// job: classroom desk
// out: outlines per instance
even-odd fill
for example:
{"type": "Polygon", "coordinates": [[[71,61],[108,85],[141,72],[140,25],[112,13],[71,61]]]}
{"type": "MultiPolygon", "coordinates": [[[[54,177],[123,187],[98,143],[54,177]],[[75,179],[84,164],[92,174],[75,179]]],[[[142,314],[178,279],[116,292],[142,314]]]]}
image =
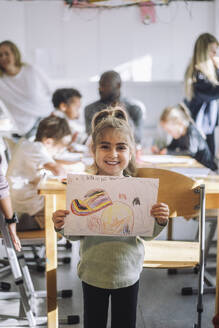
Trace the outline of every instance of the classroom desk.
{"type": "MultiPolygon", "coordinates": [[[[39,187],[39,193],[45,197],[45,221],[46,265],[46,277],[47,299],[48,323],[48,328],[58,328],[58,318],[57,295],[56,280],[57,258],[57,239],[52,220],[52,214],[56,209],[65,208],[65,198],[66,186],[57,180],[42,181],[39,187]]],[[[206,187],[206,209],[219,209],[219,175],[213,175],[203,178],[197,178],[200,183],[204,183],[206,187]]],[[[219,328],[219,255],[217,258],[216,294],[215,312],[214,323],[214,327],[219,328]]],[[[217,253],[219,254],[219,241],[217,244],[217,253]]],[[[219,240],[219,224],[218,225],[218,242],[219,240]]],[[[219,221],[219,217],[216,219],[219,221]]]]}
{"type": "MultiPolygon", "coordinates": [[[[203,183],[205,184],[206,188],[206,209],[218,209],[219,211],[219,175],[215,176],[212,175],[207,177],[203,179],[203,183]]],[[[215,315],[213,319],[213,322],[214,328],[219,328],[219,256],[217,256],[216,273],[216,287],[215,308],[215,315]]],[[[219,212],[218,210],[217,219],[217,223],[218,221],[217,228],[217,254],[219,254],[219,212]]]]}
{"type": "Polygon", "coordinates": [[[55,232],[52,217],[53,212],[58,209],[62,209],[66,207],[65,202],[65,194],[66,186],[57,180],[42,181],[39,187],[39,194],[44,195],[45,199],[45,236],[46,258],[46,279],[47,301],[47,328],[58,328],[58,317],[57,294],[57,278],[56,274],[57,266],[57,233],[55,232]]]}

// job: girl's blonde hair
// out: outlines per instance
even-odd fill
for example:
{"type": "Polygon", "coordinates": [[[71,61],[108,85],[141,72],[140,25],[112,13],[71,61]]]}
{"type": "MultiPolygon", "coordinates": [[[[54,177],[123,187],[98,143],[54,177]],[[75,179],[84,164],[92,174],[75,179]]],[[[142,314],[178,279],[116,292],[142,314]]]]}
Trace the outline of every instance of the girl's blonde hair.
{"type": "Polygon", "coordinates": [[[204,139],[206,139],[206,137],[204,133],[200,130],[199,130],[190,114],[190,112],[187,106],[183,102],[175,106],[166,107],[160,117],[160,122],[166,123],[170,121],[176,124],[182,124],[186,127],[188,127],[190,123],[194,125],[204,139]]]}
{"type": "Polygon", "coordinates": [[[209,44],[215,43],[219,46],[218,40],[212,35],[208,33],[204,33],[199,36],[195,43],[193,54],[192,58],[189,64],[185,73],[185,91],[187,99],[191,100],[194,94],[193,85],[195,81],[195,71],[198,70],[205,75],[208,79],[213,85],[217,85],[218,83],[214,65],[212,61],[209,56],[209,44]]]}
{"type": "MultiPolygon", "coordinates": [[[[13,41],[6,40],[0,43],[0,47],[4,45],[4,46],[8,46],[12,52],[15,58],[15,66],[20,68],[20,67],[24,65],[24,64],[21,59],[21,54],[18,48],[15,43],[11,42],[13,41]]],[[[4,72],[5,72],[1,67],[0,65],[0,76],[3,76],[4,72]]]]}
{"type": "MultiPolygon", "coordinates": [[[[135,175],[136,171],[135,156],[134,157],[135,149],[135,143],[132,131],[130,126],[129,126],[127,114],[125,112],[119,105],[115,107],[109,107],[105,109],[98,113],[96,113],[92,120],[92,149],[94,154],[97,146],[100,141],[106,129],[110,128],[115,129],[120,131],[129,138],[129,146],[131,154],[131,158],[129,162],[128,166],[124,171],[124,175],[135,175]]],[[[98,174],[98,168],[95,162],[92,166],[90,171],[94,174],[98,174]]]]}
{"type": "Polygon", "coordinates": [[[184,125],[185,127],[189,127],[187,126],[191,123],[195,124],[191,116],[190,115],[189,110],[184,103],[180,103],[179,105],[166,107],[160,117],[160,121],[166,123],[170,121],[177,124],[179,123],[184,125]]]}

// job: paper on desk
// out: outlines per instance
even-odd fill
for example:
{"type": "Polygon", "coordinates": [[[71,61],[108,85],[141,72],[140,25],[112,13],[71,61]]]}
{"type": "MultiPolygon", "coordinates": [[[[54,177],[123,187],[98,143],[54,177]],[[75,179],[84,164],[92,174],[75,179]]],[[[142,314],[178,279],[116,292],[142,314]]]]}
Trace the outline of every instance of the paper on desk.
{"type": "Polygon", "coordinates": [[[170,170],[178,173],[183,174],[190,177],[207,177],[211,170],[210,169],[205,167],[189,168],[185,167],[187,168],[171,168],[170,170]]]}
{"type": "Polygon", "coordinates": [[[80,161],[82,157],[83,156],[79,153],[74,153],[66,151],[65,152],[59,153],[55,156],[56,161],[57,160],[61,160],[69,162],[73,162],[80,161]]]}
{"type": "Polygon", "coordinates": [[[144,162],[155,163],[174,163],[178,164],[181,163],[190,164],[194,162],[195,161],[191,158],[179,157],[171,155],[142,155],[140,158],[140,160],[144,162]]]}
{"type": "Polygon", "coordinates": [[[67,209],[71,212],[66,218],[64,229],[65,235],[98,235],[121,236],[133,236],[137,235],[146,236],[152,236],[154,228],[154,219],[150,214],[151,206],[157,202],[157,198],[159,179],[132,178],[122,177],[97,176],[93,175],[76,175],[69,174],[67,178],[67,209]]]}
{"type": "Polygon", "coordinates": [[[83,156],[82,161],[86,166],[91,166],[94,162],[94,161],[93,157],[84,157],[83,156]]]}

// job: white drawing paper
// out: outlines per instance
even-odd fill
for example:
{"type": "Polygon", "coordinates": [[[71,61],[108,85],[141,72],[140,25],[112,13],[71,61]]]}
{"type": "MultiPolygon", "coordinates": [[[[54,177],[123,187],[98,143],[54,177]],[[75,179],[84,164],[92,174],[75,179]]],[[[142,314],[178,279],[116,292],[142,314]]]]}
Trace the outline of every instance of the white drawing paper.
{"type": "Polygon", "coordinates": [[[153,179],[126,177],[116,177],[108,176],[88,175],[68,174],[67,179],[67,208],[70,213],[66,218],[65,222],[64,231],[65,235],[77,235],[81,236],[88,235],[128,236],[134,236],[138,235],[145,236],[153,236],[155,218],[150,215],[151,206],[157,202],[157,198],[159,179],[153,179]]]}

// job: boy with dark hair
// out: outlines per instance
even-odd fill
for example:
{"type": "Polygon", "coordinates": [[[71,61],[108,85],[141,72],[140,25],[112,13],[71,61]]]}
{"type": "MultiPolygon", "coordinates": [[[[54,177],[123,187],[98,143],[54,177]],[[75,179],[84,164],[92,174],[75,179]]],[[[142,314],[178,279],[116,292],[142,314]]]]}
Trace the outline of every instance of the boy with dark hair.
{"type": "Polygon", "coordinates": [[[68,119],[73,120],[78,119],[79,117],[79,111],[81,104],[81,97],[82,97],[79,91],[75,89],[71,88],[65,88],[61,89],[57,89],[54,93],[52,97],[52,102],[55,108],[60,111],[64,113],[67,117],[68,119]]]}
{"type": "Polygon", "coordinates": [[[85,128],[77,121],[79,118],[79,112],[81,105],[81,94],[78,90],[71,88],[63,88],[61,89],[57,89],[54,93],[52,97],[52,101],[54,106],[56,110],[53,113],[53,115],[63,117],[67,120],[72,132],[72,140],[74,143],[73,148],[74,152],[74,145],[77,151],[77,145],[85,143],[87,136],[85,132],[85,128]]]}

